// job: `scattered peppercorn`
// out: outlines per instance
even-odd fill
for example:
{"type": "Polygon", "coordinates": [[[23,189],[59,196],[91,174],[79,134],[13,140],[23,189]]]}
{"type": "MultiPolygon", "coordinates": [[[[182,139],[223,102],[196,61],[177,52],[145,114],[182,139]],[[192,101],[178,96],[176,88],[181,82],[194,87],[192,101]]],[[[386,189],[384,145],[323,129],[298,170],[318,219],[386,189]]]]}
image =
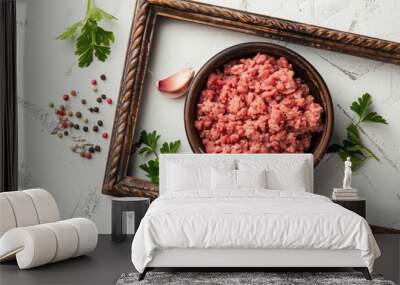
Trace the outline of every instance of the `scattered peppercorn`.
{"type": "Polygon", "coordinates": [[[101,126],[99,127],[103,126],[103,121],[102,120],[98,120],[97,124],[99,125],[97,126],[101,126]]]}
{"type": "Polygon", "coordinates": [[[64,136],[68,136],[69,134],[69,133],[66,129],[64,132],[64,136]]]}
{"type": "Polygon", "coordinates": [[[54,108],[55,104],[52,102],[51,102],[48,104],[50,108],[54,108]]]}
{"type": "Polygon", "coordinates": [[[85,124],[88,124],[89,123],[89,119],[87,118],[85,118],[84,121],[85,124]]]}
{"type": "Polygon", "coordinates": [[[95,151],[94,147],[90,147],[89,150],[90,153],[94,153],[95,151]]]}
{"type": "Polygon", "coordinates": [[[97,85],[97,80],[93,79],[91,81],[92,86],[93,85],[97,85]]]}
{"type": "Polygon", "coordinates": [[[69,126],[70,128],[74,127],[74,123],[73,122],[69,122],[69,126]]]}
{"type": "Polygon", "coordinates": [[[104,93],[103,95],[102,93],[101,98],[105,100],[107,97],[104,93]]]}
{"type": "Polygon", "coordinates": [[[92,158],[92,154],[88,151],[86,151],[85,154],[85,158],[87,159],[91,159],[92,158]]]}
{"type": "Polygon", "coordinates": [[[94,107],[93,110],[96,114],[97,113],[99,112],[99,108],[98,107],[94,107]]]}
{"type": "Polygon", "coordinates": [[[98,132],[99,130],[98,126],[94,125],[96,126],[93,126],[93,130],[94,132],[98,132]]]}
{"type": "Polygon", "coordinates": [[[113,101],[111,100],[113,99],[109,98],[107,99],[107,103],[111,105],[113,101]]]}
{"type": "Polygon", "coordinates": [[[105,81],[106,79],[106,75],[105,74],[101,74],[100,77],[101,80],[105,81]]]}
{"type": "Polygon", "coordinates": [[[108,133],[106,132],[105,131],[102,135],[103,138],[106,139],[108,138],[108,133]]]}
{"type": "Polygon", "coordinates": [[[94,111],[92,107],[90,107],[89,110],[92,114],[93,112],[94,111]]]}
{"type": "Polygon", "coordinates": [[[63,121],[65,122],[62,122],[62,128],[64,129],[68,128],[69,125],[67,121],[63,121]]]}
{"type": "Polygon", "coordinates": [[[80,127],[79,124],[75,124],[74,127],[77,131],[80,127]]]}
{"type": "Polygon", "coordinates": [[[63,137],[63,134],[62,133],[58,133],[58,137],[61,138],[63,137]]]}
{"type": "Polygon", "coordinates": [[[71,90],[70,93],[71,96],[76,97],[77,95],[77,91],[75,90],[71,90]]]}
{"type": "Polygon", "coordinates": [[[100,103],[102,102],[102,98],[101,97],[97,97],[96,100],[99,104],[100,103]]]}
{"type": "Polygon", "coordinates": [[[68,101],[69,100],[69,96],[70,95],[67,94],[63,95],[63,99],[64,101],[68,101]]]}
{"type": "Polygon", "coordinates": [[[85,151],[81,151],[80,154],[81,157],[85,157],[85,151]]]}
{"type": "Polygon", "coordinates": [[[82,117],[82,113],[80,112],[76,112],[75,115],[77,118],[81,118],[82,117]]]}
{"type": "Polygon", "coordinates": [[[92,86],[92,90],[93,92],[97,92],[98,90],[96,86],[92,86]]]}
{"type": "Polygon", "coordinates": [[[97,145],[94,147],[96,152],[100,152],[101,151],[101,147],[98,145],[97,145]]]}
{"type": "Polygon", "coordinates": [[[84,126],[83,129],[84,132],[88,132],[89,130],[90,129],[86,126],[84,126]]]}
{"type": "Polygon", "coordinates": [[[73,114],[75,114],[71,111],[69,111],[68,114],[69,117],[73,117],[73,114]]]}
{"type": "Polygon", "coordinates": [[[60,110],[65,111],[65,109],[66,109],[64,105],[60,105],[59,108],[60,110]]]}
{"type": "Polygon", "coordinates": [[[82,99],[81,102],[83,105],[86,105],[87,101],[84,99],[82,99]]]}

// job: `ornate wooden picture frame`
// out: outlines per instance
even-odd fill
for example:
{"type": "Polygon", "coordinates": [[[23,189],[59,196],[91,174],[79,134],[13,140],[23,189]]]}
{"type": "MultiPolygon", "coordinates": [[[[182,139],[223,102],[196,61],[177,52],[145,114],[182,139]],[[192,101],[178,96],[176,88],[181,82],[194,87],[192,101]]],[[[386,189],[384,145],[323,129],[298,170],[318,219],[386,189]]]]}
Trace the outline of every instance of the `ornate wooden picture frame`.
{"type": "Polygon", "coordinates": [[[317,48],[330,50],[389,63],[400,64],[400,43],[354,34],[306,24],[206,4],[183,0],[137,0],[123,74],[113,129],[102,191],[105,194],[120,196],[143,196],[153,199],[158,196],[158,187],[143,179],[127,176],[127,170],[133,144],[133,140],[137,123],[144,86],[146,72],[151,50],[156,21],[160,17],[164,17],[227,29],[235,31],[303,45],[317,48]]]}

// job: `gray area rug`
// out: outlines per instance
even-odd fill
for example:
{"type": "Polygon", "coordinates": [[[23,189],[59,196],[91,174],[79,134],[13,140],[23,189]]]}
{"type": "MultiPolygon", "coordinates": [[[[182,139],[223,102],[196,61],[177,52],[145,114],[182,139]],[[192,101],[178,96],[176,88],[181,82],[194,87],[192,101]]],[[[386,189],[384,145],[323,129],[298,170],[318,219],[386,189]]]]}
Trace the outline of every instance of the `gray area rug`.
{"type": "Polygon", "coordinates": [[[392,281],[384,280],[382,276],[378,275],[373,275],[373,281],[366,280],[360,272],[320,272],[316,273],[312,272],[238,272],[148,272],[144,280],[138,282],[138,273],[134,273],[122,274],[116,285],[140,285],[153,284],[162,285],[166,284],[173,285],[199,284],[228,285],[264,284],[271,285],[276,285],[281,284],[286,285],[309,284],[348,285],[352,284],[385,285],[396,285],[392,281]]]}

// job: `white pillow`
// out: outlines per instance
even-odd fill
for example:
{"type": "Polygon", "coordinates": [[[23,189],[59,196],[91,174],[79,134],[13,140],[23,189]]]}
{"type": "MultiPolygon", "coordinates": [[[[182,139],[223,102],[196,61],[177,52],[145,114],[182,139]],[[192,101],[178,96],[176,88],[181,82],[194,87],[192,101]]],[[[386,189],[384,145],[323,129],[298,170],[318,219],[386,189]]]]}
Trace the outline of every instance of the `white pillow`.
{"type": "Polygon", "coordinates": [[[199,159],[195,161],[177,159],[173,161],[168,161],[166,166],[167,170],[166,189],[168,191],[200,190],[211,190],[211,168],[226,169],[235,169],[235,160],[220,160],[215,162],[211,162],[204,160],[199,159]]]}
{"type": "Polygon", "coordinates": [[[235,190],[236,188],[236,170],[226,169],[217,169],[213,167],[211,170],[211,189],[214,190],[235,190]]]}
{"type": "Polygon", "coordinates": [[[267,177],[266,175],[267,173],[265,169],[261,170],[236,170],[236,179],[237,187],[238,189],[243,188],[267,188],[267,177]]]}
{"type": "Polygon", "coordinates": [[[267,188],[274,190],[304,191],[311,188],[308,186],[308,182],[306,178],[306,165],[305,161],[281,160],[275,159],[277,160],[251,160],[253,161],[239,160],[238,163],[238,170],[253,170],[266,169],[267,173],[267,188]]]}

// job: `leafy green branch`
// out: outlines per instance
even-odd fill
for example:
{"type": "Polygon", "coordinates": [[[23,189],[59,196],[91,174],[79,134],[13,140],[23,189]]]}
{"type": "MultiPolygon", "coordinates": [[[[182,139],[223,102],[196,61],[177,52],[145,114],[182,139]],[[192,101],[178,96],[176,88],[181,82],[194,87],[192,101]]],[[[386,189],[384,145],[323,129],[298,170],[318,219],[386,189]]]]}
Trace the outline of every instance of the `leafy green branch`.
{"type": "Polygon", "coordinates": [[[104,19],[109,20],[116,20],[118,19],[96,6],[92,0],[87,0],[86,14],[84,18],[70,26],[61,34],[56,39],[62,40],[72,39],[80,28],[80,34],[77,39],[75,53],[79,58],[79,67],[83,68],[89,66],[93,61],[93,56],[96,56],[100,61],[104,62],[109,55],[111,50],[110,47],[111,43],[114,43],[115,39],[113,32],[105,30],[98,25],[98,22],[104,19]]]}
{"type": "Polygon", "coordinates": [[[346,128],[346,139],[342,140],[342,144],[333,144],[328,148],[328,152],[333,153],[338,153],[338,154],[344,162],[348,156],[351,158],[353,171],[359,168],[366,159],[372,158],[378,161],[380,160],[372,151],[372,150],[365,146],[362,142],[359,131],[359,124],[368,122],[371,123],[388,124],[386,120],[382,116],[375,112],[370,111],[372,100],[371,96],[367,92],[352,103],[350,109],[357,114],[357,119],[346,128]]]}
{"type": "MultiPolygon", "coordinates": [[[[138,166],[146,173],[145,175],[149,178],[151,182],[158,185],[159,183],[159,157],[157,149],[159,144],[159,140],[161,136],[155,131],[149,133],[144,130],[141,131],[139,139],[135,144],[135,150],[140,154],[146,156],[153,155],[155,158],[148,161],[147,163],[138,166]]],[[[176,141],[168,143],[166,142],[163,143],[159,151],[161,153],[175,153],[179,150],[181,143],[180,139],[176,141]]]]}

